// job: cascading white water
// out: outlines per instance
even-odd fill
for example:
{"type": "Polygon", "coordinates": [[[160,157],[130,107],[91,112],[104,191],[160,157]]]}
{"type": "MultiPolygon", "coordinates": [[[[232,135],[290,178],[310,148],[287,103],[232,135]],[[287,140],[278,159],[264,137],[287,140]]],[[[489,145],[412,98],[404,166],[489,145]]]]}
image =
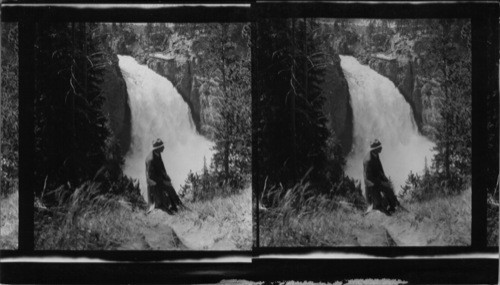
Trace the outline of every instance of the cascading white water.
{"type": "Polygon", "coordinates": [[[132,124],[132,143],[125,159],[124,171],[126,175],[139,180],[142,195],[146,198],[146,180],[145,159],[152,150],[152,142],[158,138],[163,140],[165,147],[162,157],[167,173],[171,177],[174,188],[179,191],[179,186],[183,184],[190,170],[198,173],[203,167],[204,157],[208,166],[212,157],[211,142],[197,133],[190,116],[189,108],[170,81],[151,70],[146,66],[138,64],[133,57],[126,56],[118,56],[120,68],[127,86],[132,124]]]}
{"type": "Polygon", "coordinates": [[[424,168],[426,157],[429,164],[433,154],[432,150],[433,145],[431,141],[419,134],[418,130],[413,118],[411,107],[405,100],[396,87],[389,79],[379,74],[366,65],[361,65],[353,56],[340,56],[342,68],[349,87],[354,122],[353,127],[353,149],[347,160],[346,172],[348,176],[359,179],[364,187],[363,174],[363,158],[368,152],[370,142],[374,139],[379,139],[383,147],[380,157],[385,173],[393,182],[397,194],[405,182],[410,171],[414,173],[421,173],[424,168]]]}

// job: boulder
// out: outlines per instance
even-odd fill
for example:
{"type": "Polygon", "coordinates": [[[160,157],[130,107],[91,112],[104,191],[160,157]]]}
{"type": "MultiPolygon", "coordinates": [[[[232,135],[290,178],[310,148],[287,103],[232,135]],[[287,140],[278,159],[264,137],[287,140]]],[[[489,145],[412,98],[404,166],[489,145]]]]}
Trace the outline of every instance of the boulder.
{"type": "Polygon", "coordinates": [[[340,63],[340,57],[336,54],[327,66],[323,82],[321,87],[323,95],[326,99],[325,103],[323,107],[323,111],[328,120],[327,126],[331,132],[335,134],[341,143],[344,153],[349,153],[352,147],[353,123],[353,115],[352,108],[350,104],[350,95],[348,85],[343,73],[340,63]]]}
{"type": "Polygon", "coordinates": [[[105,99],[103,106],[102,105],[103,112],[108,118],[109,122],[109,126],[113,134],[113,136],[118,143],[122,154],[125,154],[129,149],[131,141],[131,111],[130,109],[126,84],[121,73],[116,54],[112,54],[110,60],[105,68],[101,85],[102,95],[105,99]]]}

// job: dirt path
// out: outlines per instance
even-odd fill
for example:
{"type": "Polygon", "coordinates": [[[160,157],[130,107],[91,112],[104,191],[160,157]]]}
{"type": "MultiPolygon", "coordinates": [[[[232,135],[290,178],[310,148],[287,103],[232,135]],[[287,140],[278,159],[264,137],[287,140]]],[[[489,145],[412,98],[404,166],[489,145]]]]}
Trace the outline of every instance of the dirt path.
{"type": "Polygon", "coordinates": [[[131,241],[123,245],[118,249],[125,250],[246,250],[251,250],[252,236],[251,191],[245,191],[235,197],[218,199],[204,204],[188,204],[189,210],[183,210],[174,215],[170,215],[163,211],[156,209],[147,215],[143,212],[136,213],[133,223],[137,226],[137,236],[131,239],[131,241]]]}
{"type": "Polygon", "coordinates": [[[364,216],[364,222],[367,227],[356,229],[353,231],[360,246],[444,246],[443,238],[437,229],[437,225],[432,223],[429,218],[420,218],[410,212],[400,211],[390,217],[378,211],[373,211],[364,216]]]}
{"type": "Polygon", "coordinates": [[[132,237],[128,237],[128,242],[117,248],[119,250],[184,250],[188,248],[183,244],[170,226],[161,222],[157,219],[152,219],[143,212],[136,212],[132,222],[136,228],[136,234],[132,237]]]}

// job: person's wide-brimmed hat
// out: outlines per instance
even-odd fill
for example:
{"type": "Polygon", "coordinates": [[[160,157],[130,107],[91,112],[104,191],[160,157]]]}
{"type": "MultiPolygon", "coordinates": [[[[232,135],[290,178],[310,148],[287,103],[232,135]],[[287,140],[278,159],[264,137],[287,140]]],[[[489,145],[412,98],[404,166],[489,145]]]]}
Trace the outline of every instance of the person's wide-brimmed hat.
{"type": "Polygon", "coordinates": [[[377,139],[373,140],[370,144],[370,150],[375,150],[381,148],[382,148],[382,146],[381,142],[377,139]]]}
{"type": "Polygon", "coordinates": [[[153,143],[153,149],[157,149],[163,147],[164,145],[162,140],[160,139],[156,139],[153,143]]]}

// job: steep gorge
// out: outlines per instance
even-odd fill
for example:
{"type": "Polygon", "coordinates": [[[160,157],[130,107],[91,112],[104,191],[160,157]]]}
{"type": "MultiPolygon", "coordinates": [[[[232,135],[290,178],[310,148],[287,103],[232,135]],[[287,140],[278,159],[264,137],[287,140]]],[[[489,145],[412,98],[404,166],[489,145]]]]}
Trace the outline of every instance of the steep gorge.
{"type": "Polygon", "coordinates": [[[429,135],[429,130],[434,127],[439,119],[436,117],[437,109],[437,103],[435,99],[441,97],[442,89],[441,85],[435,80],[426,80],[429,76],[420,66],[420,59],[414,59],[403,56],[394,56],[389,52],[389,56],[378,55],[378,54],[370,56],[367,63],[371,68],[392,81],[406,100],[411,106],[417,126],[422,133],[429,135]]]}
{"type": "MultiPolygon", "coordinates": [[[[197,58],[188,58],[184,55],[164,53],[148,53],[138,46],[138,39],[134,38],[129,42],[112,41],[110,48],[113,59],[106,70],[106,76],[103,83],[104,95],[107,99],[104,108],[110,119],[113,132],[120,143],[122,150],[126,152],[130,145],[130,110],[125,83],[118,67],[116,54],[118,53],[130,55],[137,59],[139,63],[144,64],[161,76],[166,78],[171,82],[187,104],[190,110],[192,118],[198,132],[206,136],[210,136],[208,129],[213,119],[210,115],[211,102],[209,94],[221,91],[210,89],[199,79],[204,75],[197,73],[197,58]]],[[[326,100],[324,106],[323,111],[328,120],[328,128],[340,140],[344,153],[348,153],[352,147],[352,111],[348,86],[341,68],[339,55],[336,53],[328,59],[322,85],[323,94],[326,100]]],[[[241,50],[237,52],[249,52],[246,50],[241,50]]]]}
{"type": "Polygon", "coordinates": [[[419,131],[432,139],[434,129],[440,119],[437,112],[438,104],[438,98],[443,97],[442,74],[424,67],[429,64],[428,59],[429,48],[428,43],[429,39],[422,35],[414,37],[410,40],[406,34],[398,32],[383,24],[384,20],[377,20],[383,22],[371,27],[361,20],[336,20],[332,22],[325,21],[323,28],[326,32],[332,34],[329,44],[335,52],[345,55],[352,55],[358,59],[360,63],[367,65],[393,82],[410,106],[419,131]]]}

